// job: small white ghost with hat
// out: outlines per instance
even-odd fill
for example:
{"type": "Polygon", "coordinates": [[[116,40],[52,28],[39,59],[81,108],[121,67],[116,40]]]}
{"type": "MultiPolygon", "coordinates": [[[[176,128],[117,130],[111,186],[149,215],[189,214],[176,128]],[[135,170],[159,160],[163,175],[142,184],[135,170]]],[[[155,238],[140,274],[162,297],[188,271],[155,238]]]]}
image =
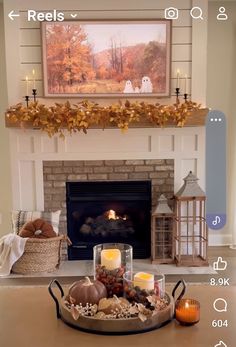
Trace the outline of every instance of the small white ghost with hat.
{"type": "Polygon", "coordinates": [[[142,83],[140,91],[142,93],[151,93],[153,90],[153,86],[151,81],[149,77],[148,76],[144,76],[142,79],[142,83]]]}
{"type": "Polygon", "coordinates": [[[134,88],[133,90],[132,82],[129,80],[127,80],[125,86],[124,91],[122,92],[127,93],[134,93],[134,88]]]}

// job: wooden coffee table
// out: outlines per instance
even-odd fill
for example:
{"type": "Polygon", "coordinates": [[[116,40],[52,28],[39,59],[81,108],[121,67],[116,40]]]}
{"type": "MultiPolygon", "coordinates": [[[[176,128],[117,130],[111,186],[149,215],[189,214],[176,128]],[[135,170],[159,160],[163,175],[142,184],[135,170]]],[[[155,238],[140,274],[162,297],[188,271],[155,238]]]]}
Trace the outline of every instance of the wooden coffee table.
{"type": "MultiPolygon", "coordinates": [[[[221,340],[225,342],[228,347],[236,347],[236,286],[224,288],[212,287],[208,285],[188,285],[186,297],[194,298],[200,301],[201,305],[201,320],[197,325],[189,327],[180,326],[175,320],[160,329],[150,332],[141,334],[124,336],[104,336],[91,334],[72,329],[61,321],[56,319],[54,303],[48,293],[46,286],[0,287],[0,346],[5,347],[92,347],[102,347],[144,347],[148,346],[163,347],[213,347],[221,340]],[[228,303],[228,308],[227,312],[221,313],[215,312],[213,308],[213,301],[218,298],[224,298],[228,303]],[[228,328],[212,328],[212,322],[215,319],[228,320],[228,328]]],[[[167,284],[167,291],[171,293],[173,286],[167,284]]]]}

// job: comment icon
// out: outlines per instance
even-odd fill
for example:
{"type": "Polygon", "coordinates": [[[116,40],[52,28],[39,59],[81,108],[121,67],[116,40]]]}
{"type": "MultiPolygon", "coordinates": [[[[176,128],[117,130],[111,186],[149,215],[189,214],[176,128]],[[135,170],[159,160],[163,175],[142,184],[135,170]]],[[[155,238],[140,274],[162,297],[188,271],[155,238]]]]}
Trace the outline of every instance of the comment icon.
{"type": "Polygon", "coordinates": [[[221,298],[218,298],[214,301],[213,306],[216,312],[227,312],[227,301],[225,299],[221,298]]]}

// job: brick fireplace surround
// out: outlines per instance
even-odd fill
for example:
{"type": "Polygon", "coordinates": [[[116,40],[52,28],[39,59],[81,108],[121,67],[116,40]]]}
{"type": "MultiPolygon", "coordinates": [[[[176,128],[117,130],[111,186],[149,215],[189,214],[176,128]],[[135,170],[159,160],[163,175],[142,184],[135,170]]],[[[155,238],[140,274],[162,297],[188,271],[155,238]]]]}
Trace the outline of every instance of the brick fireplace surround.
{"type": "MultiPolygon", "coordinates": [[[[43,161],[44,198],[44,204],[45,210],[54,211],[60,209],[62,212],[60,226],[60,232],[66,234],[67,227],[66,222],[66,196],[65,181],[111,181],[134,180],[151,180],[152,184],[152,205],[155,206],[159,195],[164,194],[170,199],[174,193],[174,159],[151,159],[149,160],[102,160],[80,161],[43,161]]],[[[63,258],[67,257],[67,251],[65,247],[63,250],[63,258]]]]}
{"type": "Polygon", "coordinates": [[[200,186],[205,190],[205,126],[198,127],[170,128],[161,129],[157,128],[144,128],[130,129],[125,135],[116,129],[107,129],[103,131],[99,129],[90,129],[86,135],[81,133],[70,135],[66,135],[64,140],[56,136],[51,139],[45,134],[37,130],[30,130],[10,129],[11,164],[13,205],[14,210],[62,210],[61,230],[64,234],[66,230],[66,206],[65,181],[143,180],[150,179],[153,185],[152,194],[152,201],[155,206],[159,193],[165,193],[169,198],[180,188],[187,173],[191,170],[198,176],[200,186]]]}

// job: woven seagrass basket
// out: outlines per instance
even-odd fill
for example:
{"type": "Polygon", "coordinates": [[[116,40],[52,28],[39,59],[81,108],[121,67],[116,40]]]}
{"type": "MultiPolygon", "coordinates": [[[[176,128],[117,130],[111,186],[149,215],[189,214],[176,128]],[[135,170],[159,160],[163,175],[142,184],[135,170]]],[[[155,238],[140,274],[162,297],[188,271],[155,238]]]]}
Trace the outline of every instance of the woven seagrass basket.
{"type": "Polygon", "coordinates": [[[13,273],[23,274],[27,274],[47,272],[51,272],[55,270],[59,266],[60,262],[60,256],[61,242],[65,239],[63,235],[55,237],[46,239],[29,238],[26,242],[25,249],[23,255],[15,262],[12,268],[13,273]]]}

